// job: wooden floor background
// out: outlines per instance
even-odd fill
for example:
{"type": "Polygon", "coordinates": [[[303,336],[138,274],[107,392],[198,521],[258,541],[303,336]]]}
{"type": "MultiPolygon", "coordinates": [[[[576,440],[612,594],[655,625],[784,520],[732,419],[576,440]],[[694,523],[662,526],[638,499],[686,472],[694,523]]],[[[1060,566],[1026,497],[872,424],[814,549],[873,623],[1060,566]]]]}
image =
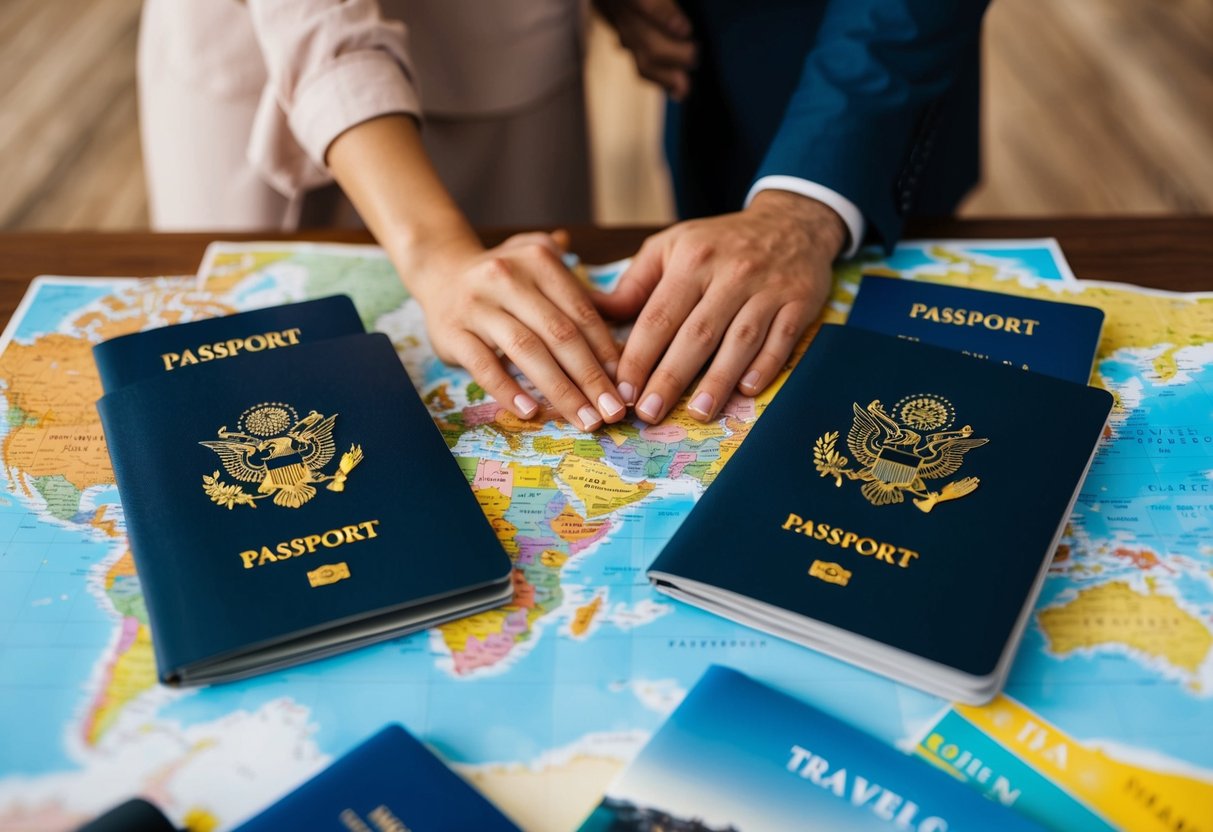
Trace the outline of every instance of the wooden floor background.
{"type": "MultiPolygon", "coordinates": [[[[1213,2],[1209,0],[996,0],[987,16],[984,85],[985,179],[961,209],[968,216],[1213,212],[1213,2]]],[[[3,0],[0,4],[0,228],[134,229],[147,224],[134,88],[134,59],[140,0],[3,0]]],[[[640,82],[609,31],[598,25],[592,33],[589,78],[598,219],[605,223],[663,222],[672,217],[668,185],[660,157],[661,100],[658,93],[640,82]]]]}

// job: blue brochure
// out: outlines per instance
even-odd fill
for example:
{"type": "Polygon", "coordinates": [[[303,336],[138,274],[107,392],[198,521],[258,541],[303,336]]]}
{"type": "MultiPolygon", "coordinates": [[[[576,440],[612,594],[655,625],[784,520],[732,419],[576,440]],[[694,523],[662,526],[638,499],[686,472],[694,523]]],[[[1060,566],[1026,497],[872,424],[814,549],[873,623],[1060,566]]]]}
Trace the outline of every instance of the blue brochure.
{"type": "Polygon", "coordinates": [[[411,832],[455,832],[460,829],[481,832],[517,832],[517,827],[484,798],[399,725],[389,725],[332,764],[328,768],[238,828],[236,832],[277,832],[281,830],[333,830],[337,832],[360,832],[364,830],[407,830],[411,832]]]}
{"type": "Polygon", "coordinates": [[[961,832],[968,830],[1038,830],[1039,826],[917,759],[902,754],[814,708],[725,667],[712,666],[607,793],[605,798],[581,827],[581,832],[629,832],[633,830],[696,830],[700,832],[786,832],[790,830],[961,832]]]}
{"type": "Polygon", "coordinates": [[[1036,299],[941,284],[864,275],[847,321],[848,325],[961,351],[976,356],[1083,384],[1088,384],[1104,318],[1103,311],[1095,307],[1036,299]]]}

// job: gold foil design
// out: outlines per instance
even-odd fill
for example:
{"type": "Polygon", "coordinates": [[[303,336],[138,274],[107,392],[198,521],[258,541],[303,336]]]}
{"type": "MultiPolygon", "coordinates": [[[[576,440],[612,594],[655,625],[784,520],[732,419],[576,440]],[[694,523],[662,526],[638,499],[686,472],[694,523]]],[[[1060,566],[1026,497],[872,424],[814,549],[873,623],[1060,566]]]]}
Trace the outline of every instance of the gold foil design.
{"type": "Polygon", "coordinates": [[[350,451],[343,454],[340,460],[337,472],[327,486],[327,489],[336,492],[342,492],[349,472],[361,462],[363,458],[361,447],[357,445],[352,445],[350,451]]]}
{"type": "Polygon", "coordinates": [[[808,574],[825,582],[842,586],[847,586],[853,573],[843,568],[840,564],[818,560],[814,560],[810,567],[808,574]]]}
{"type": "Polygon", "coordinates": [[[927,514],[939,503],[964,497],[979,487],[978,477],[964,477],[945,484],[939,491],[929,491],[924,481],[951,476],[961,467],[965,453],[988,442],[987,438],[973,438],[971,426],[965,425],[958,430],[948,430],[954,419],[954,408],[945,398],[932,394],[917,394],[901,399],[894,408],[895,417],[888,414],[878,399],[863,408],[853,402],[854,420],[845,442],[860,468],[849,468],[849,460],[836,449],[839,432],[826,432],[815,441],[813,452],[815,467],[821,477],[833,477],[836,487],[841,487],[843,478],[861,481],[860,491],[869,502],[878,506],[904,502],[904,491],[915,497],[913,505],[927,514]]]}
{"type": "Polygon", "coordinates": [[[199,443],[215,451],[228,474],[238,481],[258,484],[255,494],[245,491],[240,485],[222,482],[217,471],[203,477],[203,491],[213,502],[229,509],[243,504],[256,509],[257,501],[268,498],[277,506],[299,508],[314,498],[317,492],[316,485],[327,482],[329,491],[342,492],[349,474],[363,459],[362,447],[353,444],[342,456],[334,475],[322,473],[337,451],[332,435],[337,414],[326,417],[314,410],[301,419],[291,405],[280,402],[265,402],[246,409],[237,422],[236,430],[229,431],[225,425],[217,431],[218,439],[199,443]]]}
{"type": "Polygon", "coordinates": [[[350,578],[350,571],[347,562],[340,562],[335,564],[327,564],[307,572],[307,576],[310,586],[314,588],[333,584],[346,579],[350,578]]]}

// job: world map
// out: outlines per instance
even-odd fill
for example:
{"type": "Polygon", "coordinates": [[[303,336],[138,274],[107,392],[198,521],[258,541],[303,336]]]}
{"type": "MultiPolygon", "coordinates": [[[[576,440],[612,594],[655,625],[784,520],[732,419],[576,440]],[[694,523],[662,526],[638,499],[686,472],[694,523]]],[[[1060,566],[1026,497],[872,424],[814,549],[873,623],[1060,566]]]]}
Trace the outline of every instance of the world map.
{"type": "MultiPolygon", "coordinates": [[[[1075,280],[1052,241],[903,243],[890,257],[871,250],[839,267],[824,320],[842,323],[864,272],[1096,305],[1108,315],[1092,382],[1112,391],[1117,405],[1049,574],[1003,696],[982,709],[955,705],[662,597],[650,589],[643,571],[745,438],[779,385],[755,399],[736,395],[713,423],[699,423],[680,404],[659,427],[625,421],[587,436],[548,411],[530,423],[515,419],[460,370],[441,364],[429,349],[421,313],[379,248],[276,243],[212,245],[197,278],[37,279],[0,340],[0,450],[6,487],[0,505],[0,830],[66,830],[134,793],[147,796],[192,830],[227,828],[255,813],[388,722],[401,722],[528,830],[572,829],[711,662],[735,666],[931,763],[1054,828],[1211,829],[1213,821],[1213,298],[1075,280]],[[513,603],[410,637],[238,683],[184,691],[157,686],[146,612],[94,403],[102,393],[89,349],[118,334],[339,292],[351,295],[367,328],[387,333],[515,567],[513,603]]],[[[586,279],[609,289],[622,265],[585,270],[586,279]]],[[[1039,432],[1047,436],[1049,403],[1041,402],[1039,432]]]]}

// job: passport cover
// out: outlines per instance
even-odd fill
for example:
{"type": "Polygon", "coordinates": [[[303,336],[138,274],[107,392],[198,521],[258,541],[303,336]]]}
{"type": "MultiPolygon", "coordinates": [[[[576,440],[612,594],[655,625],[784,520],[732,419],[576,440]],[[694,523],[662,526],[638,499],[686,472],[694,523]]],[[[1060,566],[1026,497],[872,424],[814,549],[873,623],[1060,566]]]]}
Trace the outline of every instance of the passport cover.
{"type": "Polygon", "coordinates": [[[408,830],[412,832],[455,832],[460,829],[481,832],[517,832],[517,827],[402,727],[392,723],[269,808],[237,828],[235,832],[278,832],[282,830],[331,830],[341,832],[356,830],[408,830]]]}
{"type": "Polygon", "coordinates": [[[1104,320],[1104,311],[1095,307],[1018,296],[940,284],[868,275],[864,275],[847,321],[849,325],[961,351],[973,355],[1086,385],[1090,377],[1104,320]]]}
{"type": "Polygon", "coordinates": [[[609,790],[600,805],[580,827],[580,832],[619,832],[623,830],[682,830],[766,832],[797,830],[960,832],[964,830],[1038,830],[1039,826],[930,766],[889,747],[822,712],[731,669],[715,665],[708,670],[609,790]]]}
{"type": "Polygon", "coordinates": [[[364,332],[364,328],[351,299],[343,294],[324,298],[288,304],[133,333],[104,341],[93,347],[93,353],[104,390],[108,392],[142,379],[204,365],[216,360],[236,358],[332,337],[364,332]]]}
{"type": "Polygon", "coordinates": [[[825,325],[764,414],[648,571],[657,588],[724,614],[942,695],[978,702],[991,698],[1001,682],[1112,405],[1108,392],[848,326],[825,325]],[[725,610],[707,591],[729,593],[725,610]]]}
{"type": "Polygon", "coordinates": [[[329,339],[198,366],[188,373],[167,373],[112,391],[98,402],[138,574],[144,592],[160,679],[169,684],[187,684],[236,678],[404,632],[504,602],[511,598],[509,561],[385,334],[363,334],[329,339]]]}

